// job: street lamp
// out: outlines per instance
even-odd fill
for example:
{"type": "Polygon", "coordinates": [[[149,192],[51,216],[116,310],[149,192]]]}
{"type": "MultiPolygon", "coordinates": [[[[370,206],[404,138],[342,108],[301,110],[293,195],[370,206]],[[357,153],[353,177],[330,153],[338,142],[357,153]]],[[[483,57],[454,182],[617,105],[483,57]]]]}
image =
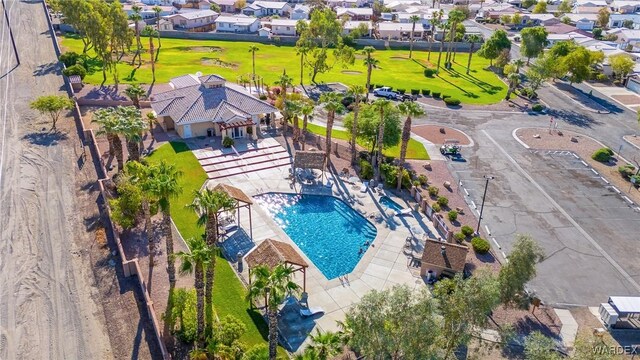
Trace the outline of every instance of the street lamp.
{"type": "Polygon", "coordinates": [[[494,176],[490,176],[486,175],[484,177],[485,181],[486,179],[485,186],[482,201],[480,213],[477,226],[476,233],[479,234],[479,231],[482,218],[485,200],[489,181],[494,179],[494,176]]]}

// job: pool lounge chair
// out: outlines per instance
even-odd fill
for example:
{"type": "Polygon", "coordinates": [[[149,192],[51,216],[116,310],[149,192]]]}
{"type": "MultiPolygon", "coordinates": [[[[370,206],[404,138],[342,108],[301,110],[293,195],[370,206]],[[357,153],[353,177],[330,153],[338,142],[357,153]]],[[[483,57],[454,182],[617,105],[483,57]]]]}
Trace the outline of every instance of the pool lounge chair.
{"type": "Polygon", "coordinates": [[[312,307],[308,308],[304,308],[300,309],[300,315],[304,317],[308,317],[313,316],[317,314],[323,313],[325,312],[322,308],[318,307],[312,307]]]}
{"type": "Polygon", "coordinates": [[[368,182],[363,182],[363,183],[360,189],[360,192],[363,193],[367,192],[368,184],[369,186],[368,182]]]}
{"type": "Polygon", "coordinates": [[[396,211],[395,214],[395,216],[399,216],[406,215],[410,214],[412,210],[410,209],[412,208],[404,208],[404,209],[396,211]]]}

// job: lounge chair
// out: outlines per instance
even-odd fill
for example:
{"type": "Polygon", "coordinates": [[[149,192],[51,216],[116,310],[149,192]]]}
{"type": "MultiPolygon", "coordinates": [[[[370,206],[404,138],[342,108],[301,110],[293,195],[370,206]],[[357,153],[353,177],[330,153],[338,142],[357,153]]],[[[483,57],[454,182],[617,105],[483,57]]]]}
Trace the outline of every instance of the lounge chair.
{"type": "Polygon", "coordinates": [[[364,182],[361,187],[360,190],[361,193],[363,193],[367,192],[368,184],[369,186],[368,182],[364,182]]]}
{"type": "Polygon", "coordinates": [[[333,186],[333,182],[332,180],[328,180],[326,184],[324,186],[328,188],[332,188],[333,186]]]}
{"type": "Polygon", "coordinates": [[[221,227],[223,231],[224,230],[226,232],[232,231],[238,227],[238,224],[234,222],[233,222],[221,227]]]}
{"type": "Polygon", "coordinates": [[[395,214],[395,216],[399,216],[406,215],[410,214],[412,210],[410,209],[412,208],[404,208],[404,209],[396,211],[395,214]]]}
{"type": "Polygon", "coordinates": [[[300,315],[304,317],[308,317],[313,316],[317,314],[323,313],[325,312],[322,308],[318,307],[312,307],[308,308],[304,308],[300,309],[300,315]]]}

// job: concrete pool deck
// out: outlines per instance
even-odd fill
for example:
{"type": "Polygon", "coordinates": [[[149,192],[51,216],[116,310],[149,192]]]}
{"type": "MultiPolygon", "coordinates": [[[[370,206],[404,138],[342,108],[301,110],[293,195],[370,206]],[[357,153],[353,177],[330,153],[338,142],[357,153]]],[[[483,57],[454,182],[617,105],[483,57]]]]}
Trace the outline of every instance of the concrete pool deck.
{"type": "MultiPolygon", "coordinates": [[[[265,239],[271,238],[291,244],[308,263],[306,287],[309,307],[321,307],[326,312],[321,316],[314,316],[315,325],[324,331],[338,331],[337,321],[344,320],[346,312],[366,294],[371,290],[384,290],[400,284],[407,285],[412,288],[425,286],[425,281],[419,274],[420,268],[414,266],[408,250],[405,246],[407,237],[414,235],[421,237],[423,232],[433,238],[437,238],[437,232],[431,222],[422,215],[415,212],[401,217],[387,215],[391,212],[379,204],[379,198],[384,195],[405,207],[411,206],[406,201],[388,192],[375,193],[370,189],[365,193],[359,192],[360,184],[356,185],[349,184],[329,173],[324,174],[335,183],[332,188],[320,185],[293,185],[289,180],[289,167],[279,167],[258,172],[243,174],[210,181],[206,185],[211,188],[220,183],[226,183],[242,189],[249,197],[268,192],[274,192],[331,195],[343,200],[366,218],[376,227],[377,235],[353,271],[347,275],[346,280],[336,279],[328,280],[312,262],[273,220],[269,214],[257,204],[252,206],[253,240],[249,236],[249,218],[246,210],[241,210],[239,222],[241,230],[223,242],[222,248],[229,241],[228,258],[235,260],[235,253],[240,250],[245,254],[253,247],[265,239]]],[[[247,266],[242,266],[241,278],[248,284],[248,275],[247,266]]],[[[296,273],[296,282],[302,286],[302,273],[296,273]]],[[[296,351],[305,347],[305,343],[291,351],[296,351]]],[[[419,248],[414,250],[422,254],[419,248]]],[[[236,270],[238,264],[234,263],[236,270]]]]}

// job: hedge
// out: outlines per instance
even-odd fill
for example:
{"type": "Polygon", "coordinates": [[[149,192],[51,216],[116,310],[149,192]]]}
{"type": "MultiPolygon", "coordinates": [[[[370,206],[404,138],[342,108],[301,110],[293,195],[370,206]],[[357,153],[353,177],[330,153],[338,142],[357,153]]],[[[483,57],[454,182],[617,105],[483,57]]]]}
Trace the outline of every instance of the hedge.
{"type": "Polygon", "coordinates": [[[417,89],[411,89],[411,94],[414,95],[419,95],[420,91],[417,89]]]}
{"type": "Polygon", "coordinates": [[[406,92],[406,89],[397,89],[398,93],[402,94],[403,96],[406,92]]]}
{"type": "Polygon", "coordinates": [[[424,71],[424,76],[427,77],[431,78],[436,72],[436,70],[431,68],[426,68],[424,71]]]}
{"type": "Polygon", "coordinates": [[[605,148],[600,148],[593,153],[591,157],[594,160],[605,163],[609,161],[614,153],[611,149],[605,148]]]}
{"type": "Polygon", "coordinates": [[[476,237],[472,239],[471,243],[474,250],[476,252],[480,254],[485,254],[489,251],[490,247],[490,245],[488,241],[484,239],[479,237],[476,237]]]}
{"type": "Polygon", "coordinates": [[[532,106],[532,110],[536,112],[540,112],[543,111],[544,107],[542,104],[537,103],[532,106]]]}
{"type": "Polygon", "coordinates": [[[458,99],[449,97],[445,99],[444,100],[445,104],[449,106],[456,106],[460,105],[461,101],[458,99]]]}
{"type": "Polygon", "coordinates": [[[431,91],[429,90],[431,89],[422,89],[421,91],[422,95],[427,96],[429,96],[431,91]]]}
{"type": "Polygon", "coordinates": [[[467,225],[463,225],[465,226],[462,226],[461,231],[465,236],[471,236],[474,232],[473,228],[467,225]]]}
{"type": "Polygon", "coordinates": [[[441,94],[440,92],[432,92],[432,96],[435,98],[439,98],[441,94]]]}

